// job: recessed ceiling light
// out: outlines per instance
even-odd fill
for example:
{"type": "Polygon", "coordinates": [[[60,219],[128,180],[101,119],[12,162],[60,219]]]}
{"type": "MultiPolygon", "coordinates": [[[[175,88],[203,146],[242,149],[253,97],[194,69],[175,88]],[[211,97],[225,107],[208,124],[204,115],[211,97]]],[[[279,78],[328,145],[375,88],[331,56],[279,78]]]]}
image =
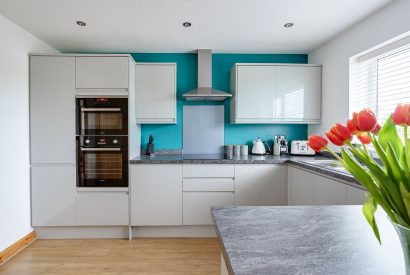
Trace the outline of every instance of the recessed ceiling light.
{"type": "Polygon", "coordinates": [[[87,25],[86,24],[84,21],[77,21],[76,24],[83,27],[87,25]]]}
{"type": "Polygon", "coordinates": [[[184,22],[181,24],[185,27],[187,27],[187,28],[192,26],[191,22],[184,22]]]}
{"type": "Polygon", "coordinates": [[[289,22],[285,24],[284,23],[284,27],[289,28],[295,25],[294,24],[294,23],[289,22]]]}

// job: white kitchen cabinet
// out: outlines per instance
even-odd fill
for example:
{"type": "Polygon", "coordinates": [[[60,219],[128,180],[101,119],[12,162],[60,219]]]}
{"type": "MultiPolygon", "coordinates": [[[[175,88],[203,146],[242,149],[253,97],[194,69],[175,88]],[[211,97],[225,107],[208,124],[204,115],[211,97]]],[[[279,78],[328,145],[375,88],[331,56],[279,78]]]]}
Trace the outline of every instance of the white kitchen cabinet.
{"type": "Polygon", "coordinates": [[[186,178],[234,178],[235,174],[235,169],[234,164],[183,164],[183,177],[186,178]]]}
{"type": "Polygon", "coordinates": [[[213,224],[213,220],[211,214],[211,207],[217,207],[234,206],[234,192],[183,192],[183,225],[209,225],[213,224]]]}
{"type": "Polygon", "coordinates": [[[82,191],[78,193],[77,203],[78,215],[78,225],[83,226],[129,226],[129,199],[128,192],[116,191],[115,192],[97,191],[82,191]]]}
{"type": "Polygon", "coordinates": [[[254,206],[263,205],[267,206],[272,205],[287,205],[287,194],[286,171],[286,166],[282,165],[266,164],[239,164],[235,166],[235,205],[240,206],[254,206]]]}
{"type": "Polygon", "coordinates": [[[130,165],[131,215],[131,225],[136,226],[148,226],[171,225],[182,225],[182,164],[139,164],[137,165],[130,165]]]}
{"type": "Polygon", "coordinates": [[[288,205],[342,205],[347,203],[346,190],[346,184],[341,182],[306,171],[305,170],[289,166],[288,169],[288,205]]]}
{"type": "Polygon", "coordinates": [[[320,121],[321,115],[321,84],[322,66],[276,66],[276,82],[275,105],[275,117],[280,120],[287,121],[291,121],[316,122],[320,121]]]}
{"type": "Polygon", "coordinates": [[[75,85],[76,89],[114,89],[127,90],[129,87],[129,56],[77,56],[75,59],[75,85]]]}
{"type": "Polygon", "coordinates": [[[137,63],[135,67],[135,102],[136,106],[135,113],[137,123],[145,124],[153,124],[157,123],[164,124],[173,124],[177,123],[176,88],[176,63],[137,63]]]}
{"type": "Polygon", "coordinates": [[[74,166],[65,167],[61,166],[47,167],[49,166],[43,166],[39,167],[31,167],[31,192],[32,214],[32,226],[72,226],[76,225],[76,174],[76,170],[74,166]]]}
{"type": "Polygon", "coordinates": [[[232,94],[231,103],[231,123],[306,123],[311,124],[316,123],[320,123],[321,117],[321,79],[322,65],[300,64],[236,63],[231,71],[231,90],[232,94]]]}
{"type": "Polygon", "coordinates": [[[30,56],[30,152],[31,164],[71,164],[75,163],[75,57],[59,56],[30,56]]]}
{"type": "Polygon", "coordinates": [[[366,191],[362,189],[354,187],[347,185],[347,204],[350,205],[361,205],[365,203],[366,197],[365,195],[366,191]]]}

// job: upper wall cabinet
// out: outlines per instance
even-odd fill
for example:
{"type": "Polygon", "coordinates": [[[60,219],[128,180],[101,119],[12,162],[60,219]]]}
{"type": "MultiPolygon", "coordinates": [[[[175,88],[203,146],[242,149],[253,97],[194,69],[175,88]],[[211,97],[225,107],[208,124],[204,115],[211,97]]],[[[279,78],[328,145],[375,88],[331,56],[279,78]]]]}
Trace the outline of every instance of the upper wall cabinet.
{"type": "Polygon", "coordinates": [[[135,72],[136,78],[135,82],[136,84],[135,93],[136,107],[135,113],[137,123],[146,124],[173,124],[177,123],[176,112],[176,63],[137,63],[135,72]]]}
{"type": "Polygon", "coordinates": [[[76,89],[114,89],[127,90],[129,86],[129,57],[125,56],[76,56],[76,89]]]}
{"type": "Polygon", "coordinates": [[[309,124],[320,123],[321,117],[321,83],[322,65],[294,64],[242,64],[235,64],[231,72],[231,89],[233,96],[231,100],[231,123],[307,123],[309,124]]]}
{"type": "Polygon", "coordinates": [[[30,56],[30,155],[32,164],[71,164],[75,163],[75,57],[65,56],[30,56]]]}

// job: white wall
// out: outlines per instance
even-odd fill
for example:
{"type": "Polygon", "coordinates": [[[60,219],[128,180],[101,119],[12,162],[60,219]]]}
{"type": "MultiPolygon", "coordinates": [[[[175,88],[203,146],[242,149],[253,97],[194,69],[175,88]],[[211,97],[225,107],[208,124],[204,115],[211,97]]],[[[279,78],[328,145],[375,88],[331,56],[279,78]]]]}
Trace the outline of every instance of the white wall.
{"type": "Polygon", "coordinates": [[[59,53],[53,48],[0,15],[0,32],[1,36],[0,51],[0,149],[0,252],[27,234],[32,231],[31,225],[30,192],[29,149],[29,65],[28,53],[59,53]]]}
{"type": "Polygon", "coordinates": [[[323,84],[322,107],[322,123],[319,125],[313,125],[309,126],[309,134],[313,133],[322,134],[334,124],[338,122],[345,123],[349,116],[349,58],[366,50],[393,38],[410,30],[410,0],[396,0],[396,1],[377,12],[331,40],[309,53],[309,63],[323,64],[323,84]]]}

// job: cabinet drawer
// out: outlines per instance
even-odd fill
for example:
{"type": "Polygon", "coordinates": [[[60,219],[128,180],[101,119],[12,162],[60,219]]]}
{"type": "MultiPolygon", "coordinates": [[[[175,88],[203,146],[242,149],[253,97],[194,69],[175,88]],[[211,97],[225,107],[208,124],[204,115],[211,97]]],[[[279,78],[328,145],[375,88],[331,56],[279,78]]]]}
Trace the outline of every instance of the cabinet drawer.
{"type": "Polygon", "coordinates": [[[78,225],[98,226],[99,225],[128,225],[129,223],[128,192],[79,192],[77,196],[78,218],[78,225]]]}
{"type": "Polygon", "coordinates": [[[201,177],[210,178],[214,177],[218,178],[228,177],[233,178],[234,176],[234,165],[232,164],[205,164],[201,165],[193,164],[184,164],[183,167],[183,177],[201,177]]]}
{"type": "Polygon", "coordinates": [[[220,206],[234,206],[234,196],[233,192],[183,192],[183,225],[209,225],[213,224],[210,208],[220,206]]]}
{"type": "Polygon", "coordinates": [[[184,179],[183,182],[183,191],[198,191],[202,192],[207,191],[222,191],[233,192],[234,190],[234,181],[233,179],[225,178],[191,178],[189,179],[184,179]]]}

